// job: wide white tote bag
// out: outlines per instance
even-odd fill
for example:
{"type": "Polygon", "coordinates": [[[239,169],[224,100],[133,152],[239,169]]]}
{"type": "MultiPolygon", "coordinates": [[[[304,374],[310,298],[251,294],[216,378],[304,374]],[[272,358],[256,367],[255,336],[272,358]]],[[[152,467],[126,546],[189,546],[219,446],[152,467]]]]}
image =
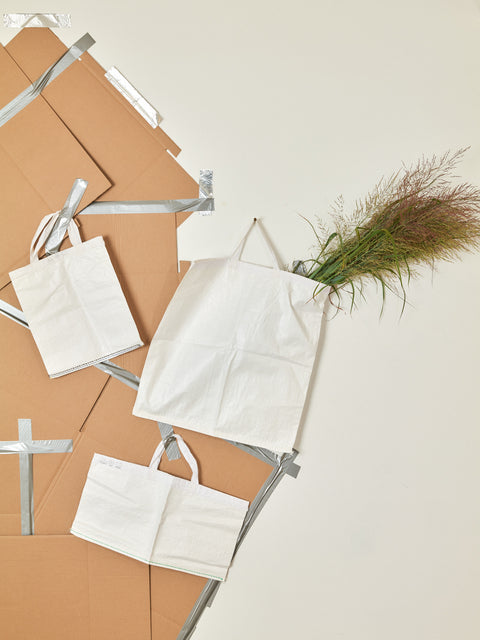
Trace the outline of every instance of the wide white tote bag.
{"type": "Polygon", "coordinates": [[[219,437],[280,452],[292,451],[303,409],[318,345],[326,291],[313,298],[317,283],[305,277],[281,270],[267,239],[263,235],[272,261],[271,268],[244,262],[240,258],[250,228],[230,258],[200,260],[193,263],[180,285],[166,311],[149,348],[133,413],[138,416],[175,425],[219,437]]]}
{"type": "Polygon", "coordinates": [[[218,580],[225,580],[231,562],[238,536],[248,508],[248,502],[198,484],[198,464],[180,435],[175,434],[182,453],[192,470],[192,479],[188,481],[157,470],[164,448],[163,441],[157,448],[148,467],[97,454],[93,457],[76,516],[71,529],[72,534],[146,563],[218,580]]]}
{"type": "Polygon", "coordinates": [[[58,212],[47,216],[43,219],[32,241],[30,252],[30,264],[10,273],[11,280],[49,375],[54,378],[116,356],[143,345],[108,254],[103,238],[97,237],[82,243],[76,222],[72,219],[67,230],[72,247],[39,260],[38,254],[48,237],[58,217],[58,212]]]}

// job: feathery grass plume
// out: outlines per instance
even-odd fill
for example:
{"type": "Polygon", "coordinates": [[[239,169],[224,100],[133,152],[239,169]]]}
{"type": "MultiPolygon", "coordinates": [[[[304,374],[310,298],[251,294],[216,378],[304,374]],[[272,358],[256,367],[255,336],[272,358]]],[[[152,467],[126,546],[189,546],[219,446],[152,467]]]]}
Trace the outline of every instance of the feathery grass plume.
{"type": "Polygon", "coordinates": [[[415,275],[415,267],[424,264],[434,265],[435,260],[457,260],[463,251],[472,251],[480,246],[480,190],[468,183],[452,185],[453,170],[467,149],[462,149],[454,153],[447,153],[439,158],[423,159],[411,168],[404,168],[389,179],[383,179],[363,201],[357,202],[352,216],[344,215],[342,199],[336,202],[333,213],[334,230],[329,232],[319,223],[317,229],[310,223],[317,239],[316,257],[303,261],[303,275],[319,283],[315,293],[330,286],[340,299],[341,293],[347,291],[351,296],[351,309],[355,307],[355,296],[362,293],[363,279],[371,278],[381,284],[383,302],[387,289],[401,293],[404,308],[406,301],[405,282],[415,275]]]}

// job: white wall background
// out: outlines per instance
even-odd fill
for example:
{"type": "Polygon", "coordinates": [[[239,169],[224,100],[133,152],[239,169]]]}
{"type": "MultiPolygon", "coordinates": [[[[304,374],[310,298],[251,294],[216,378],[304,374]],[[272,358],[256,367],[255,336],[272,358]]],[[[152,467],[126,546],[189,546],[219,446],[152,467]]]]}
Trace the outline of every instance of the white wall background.
{"type": "MultiPolygon", "coordinates": [[[[478,640],[480,632],[478,597],[480,586],[480,429],[478,392],[480,255],[473,255],[458,264],[440,264],[433,278],[428,270],[409,289],[410,305],[399,321],[400,303],[391,296],[380,320],[380,295],[371,287],[367,301],[352,315],[341,313],[329,322],[300,444],[302,470],[297,480],[285,478],[249,534],[226,584],[200,622],[196,640],[249,640],[307,638],[314,640],[478,640]]],[[[210,218],[194,216],[181,229],[180,246],[184,259],[230,253],[251,216],[261,217],[284,262],[308,255],[314,238],[298,214],[327,220],[328,206],[342,193],[348,207],[385,175],[421,156],[472,145],[459,171],[463,178],[480,184],[480,9],[474,0],[375,0],[230,1],[63,0],[53,8],[72,13],[73,28],[59,33],[68,45],[88,30],[98,42],[91,52],[105,68],[115,64],[160,110],[166,130],[183,149],[179,161],[195,177],[201,168],[214,168],[217,213],[210,218]]],[[[39,11],[51,9],[34,2],[11,0],[4,11],[39,11]]],[[[0,28],[3,44],[16,32],[0,28]]]]}

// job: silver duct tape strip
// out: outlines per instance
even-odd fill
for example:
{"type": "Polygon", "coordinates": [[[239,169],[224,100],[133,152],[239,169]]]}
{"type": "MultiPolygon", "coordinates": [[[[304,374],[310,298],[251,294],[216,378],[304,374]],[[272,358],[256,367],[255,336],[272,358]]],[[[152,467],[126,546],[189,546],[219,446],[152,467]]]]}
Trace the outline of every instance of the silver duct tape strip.
{"type": "Polygon", "coordinates": [[[181,455],[178,446],[176,438],[174,436],[173,426],[162,422],[158,422],[162,440],[165,446],[165,451],[169,460],[175,460],[180,459],[181,455]]]}
{"type": "MultiPolygon", "coordinates": [[[[21,535],[33,535],[34,531],[33,494],[33,456],[29,453],[20,453],[19,458],[20,482],[21,518],[21,535]]],[[[31,420],[27,419],[18,419],[18,427],[19,439],[28,443],[32,441],[32,435],[31,420]]]]}
{"type": "Polygon", "coordinates": [[[0,313],[16,322],[25,328],[29,328],[27,321],[23,312],[5,301],[0,299],[0,313]]]}
{"type": "Polygon", "coordinates": [[[307,274],[307,270],[304,261],[300,260],[296,260],[293,262],[292,269],[293,273],[300,274],[298,275],[306,276],[307,274]]]}
{"type": "Polygon", "coordinates": [[[200,170],[199,189],[199,196],[202,198],[213,198],[213,170],[200,170]]]}
{"type": "Polygon", "coordinates": [[[47,256],[58,252],[61,244],[67,232],[68,227],[78,207],[88,185],[88,181],[81,179],[76,179],[56,222],[45,244],[45,252],[47,256]]]}
{"type": "Polygon", "coordinates": [[[124,369],[113,363],[108,360],[102,362],[95,365],[96,367],[114,378],[125,384],[136,391],[138,390],[139,384],[139,378],[134,374],[124,369]]]}
{"type": "Polygon", "coordinates": [[[95,202],[89,205],[80,212],[83,215],[120,214],[143,214],[166,213],[189,212],[200,211],[205,213],[214,211],[214,198],[198,198],[196,199],[164,200],[154,201],[115,201],[95,202]]]}
{"type": "Polygon", "coordinates": [[[0,126],[2,126],[29,104],[42,92],[44,88],[57,77],[77,59],[95,42],[91,36],[87,33],[79,40],[52,65],[33,83],[9,103],[0,110],[0,126]]]}
{"type": "Polygon", "coordinates": [[[107,79],[125,98],[147,122],[153,128],[158,127],[162,121],[162,117],[159,113],[135,88],[116,67],[112,67],[104,74],[107,79]]]}
{"type": "Polygon", "coordinates": [[[294,450],[292,454],[287,454],[277,453],[260,447],[256,447],[233,441],[229,441],[230,443],[263,461],[268,463],[275,467],[281,465],[285,459],[284,456],[289,455],[294,455],[290,458],[290,464],[287,465],[285,469],[286,474],[296,479],[300,470],[300,466],[293,462],[294,458],[299,454],[294,450]]]}
{"type": "MultiPolygon", "coordinates": [[[[287,472],[288,467],[292,464],[297,454],[295,451],[290,454],[282,454],[279,460],[279,464],[274,466],[274,469],[257,495],[250,505],[237,542],[234,553],[234,557],[249,530],[273,491],[287,472]]],[[[211,605],[214,598],[221,584],[219,581],[209,580],[202,591],[197,601],[192,609],[179,634],[176,640],[189,640],[192,636],[200,618],[206,607],[211,605]]]]}
{"type": "Polygon", "coordinates": [[[72,452],[73,440],[41,440],[33,441],[31,438],[26,440],[25,436],[18,435],[21,439],[18,441],[0,441],[0,454],[38,454],[61,453],[72,452]]]}
{"type": "Polygon", "coordinates": [[[34,27],[61,28],[71,27],[71,14],[51,13],[9,13],[7,14],[3,14],[3,23],[5,27],[15,28],[34,27]]]}

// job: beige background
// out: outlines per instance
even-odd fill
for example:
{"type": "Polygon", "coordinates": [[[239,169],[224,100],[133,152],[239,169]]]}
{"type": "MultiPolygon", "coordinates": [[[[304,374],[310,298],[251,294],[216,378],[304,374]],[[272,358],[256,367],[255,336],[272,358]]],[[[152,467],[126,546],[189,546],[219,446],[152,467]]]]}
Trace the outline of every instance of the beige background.
{"type": "MultiPolygon", "coordinates": [[[[227,581],[199,625],[195,639],[249,640],[305,638],[335,640],[478,640],[479,634],[480,547],[478,373],[480,342],[478,337],[480,256],[475,254],[460,264],[440,264],[434,276],[427,270],[409,289],[410,306],[399,321],[400,303],[391,296],[380,320],[380,296],[373,286],[366,291],[368,300],[352,316],[342,312],[330,320],[299,447],[302,472],[296,481],[286,477],[249,534],[227,581]]],[[[480,184],[480,10],[473,0],[363,0],[325,0],[282,3],[265,0],[183,2],[62,0],[54,9],[72,13],[73,28],[59,33],[68,44],[88,30],[98,42],[91,52],[106,67],[116,65],[157,107],[165,119],[164,128],[183,149],[179,160],[193,176],[202,168],[214,168],[217,213],[210,218],[195,216],[181,228],[180,251],[184,259],[229,253],[252,216],[261,217],[284,262],[309,255],[313,235],[298,214],[326,219],[329,205],[342,193],[348,207],[386,174],[425,155],[472,145],[458,172],[466,179],[480,184]]],[[[11,1],[6,11],[41,11],[37,3],[11,1]]],[[[5,44],[15,31],[1,28],[1,40],[5,44]]],[[[252,243],[251,257],[261,258],[257,245],[252,243]]]]}

